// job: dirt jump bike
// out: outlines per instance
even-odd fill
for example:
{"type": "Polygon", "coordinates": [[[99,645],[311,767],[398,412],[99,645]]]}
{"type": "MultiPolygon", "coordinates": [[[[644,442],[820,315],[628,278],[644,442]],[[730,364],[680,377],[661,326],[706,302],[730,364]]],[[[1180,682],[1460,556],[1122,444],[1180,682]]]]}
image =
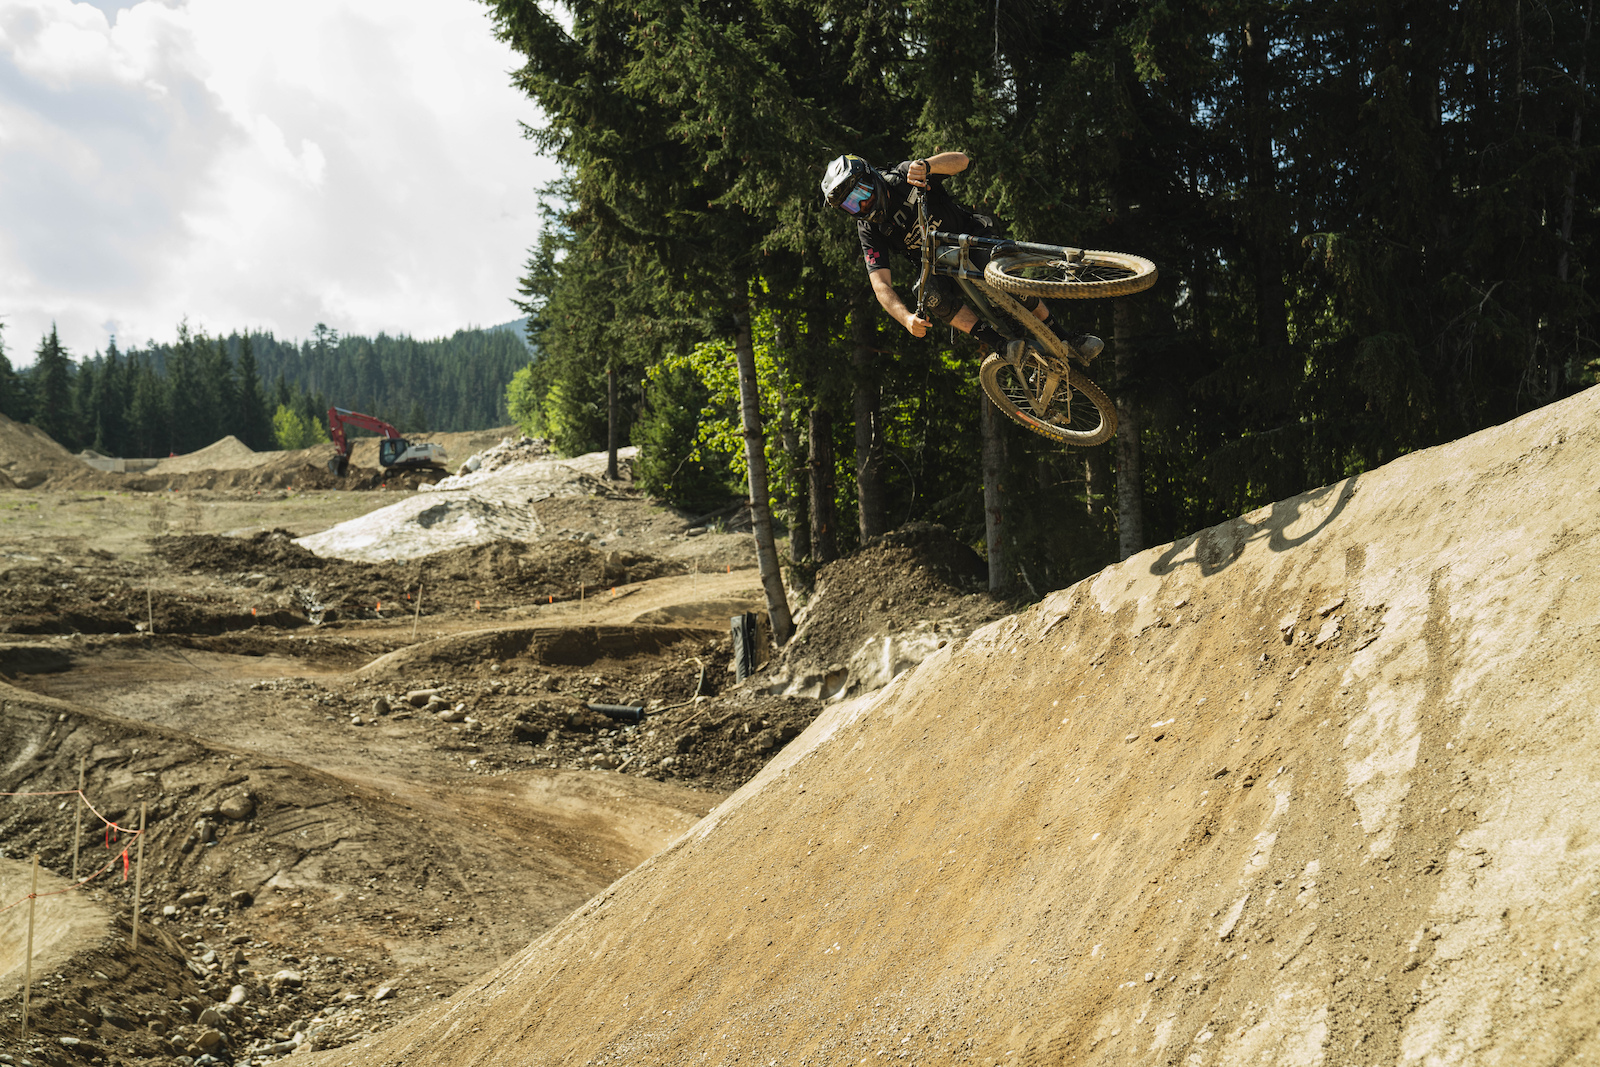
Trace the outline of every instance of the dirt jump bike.
{"type": "Polygon", "coordinates": [[[923,264],[917,286],[919,316],[924,312],[928,277],[935,274],[953,277],[971,308],[1008,340],[1003,351],[986,356],[979,370],[980,386],[995,405],[1011,419],[1038,435],[1073,446],[1092,446],[1110,439],[1118,420],[1111,399],[1073,363],[1088,365],[1088,359],[1058,338],[1016,298],[1085,299],[1121,297],[1148,289],[1159,277],[1152,261],[1132,255],[933,231],[929,228],[925,197],[918,202],[923,264]],[[973,263],[973,252],[987,252],[989,259],[981,271],[973,263]]]}

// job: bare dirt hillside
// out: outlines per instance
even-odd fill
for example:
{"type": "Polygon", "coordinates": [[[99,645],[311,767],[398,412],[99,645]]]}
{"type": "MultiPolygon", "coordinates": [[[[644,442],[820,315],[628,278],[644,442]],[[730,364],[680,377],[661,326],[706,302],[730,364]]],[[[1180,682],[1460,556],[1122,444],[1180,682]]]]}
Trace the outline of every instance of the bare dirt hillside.
{"type": "Polygon", "coordinates": [[[755,778],[674,845],[623,878],[505,965],[407,1025],[309,1061],[345,1065],[962,1062],[1049,1064],[1543,1064],[1591,1062],[1600,1054],[1600,846],[1594,693],[1600,680],[1599,390],[1147,552],[941,650],[875,696],[835,704],[755,778]]]}
{"type": "Polygon", "coordinates": [[[36,427],[18,423],[0,414],[0,472],[9,484],[0,483],[0,488],[32,488],[63,472],[89,469],[84,463],[36,427]]]}

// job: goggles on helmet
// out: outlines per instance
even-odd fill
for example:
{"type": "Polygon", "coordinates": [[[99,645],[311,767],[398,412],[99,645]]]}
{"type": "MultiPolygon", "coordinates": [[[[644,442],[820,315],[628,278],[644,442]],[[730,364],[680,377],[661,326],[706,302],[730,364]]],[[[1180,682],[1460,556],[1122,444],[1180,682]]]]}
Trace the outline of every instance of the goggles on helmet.
{"type": "Polygon", "coordinates": [[[870,202],[875,192],[873,185],[869,182],[863,181],[858,183],[845,197],[838,206],[849,215],[859,215],[870,202]]]}

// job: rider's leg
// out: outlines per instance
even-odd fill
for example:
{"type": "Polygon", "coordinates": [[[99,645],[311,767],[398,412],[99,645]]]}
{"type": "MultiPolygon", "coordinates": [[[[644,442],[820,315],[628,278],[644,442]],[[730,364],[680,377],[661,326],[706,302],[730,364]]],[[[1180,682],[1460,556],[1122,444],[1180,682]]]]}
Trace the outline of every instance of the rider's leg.
{"type": "Polygon", "coordinates": [[[959,311],[949,320],[950,325],[970,335],[994,352],[1004,352],[1006,340],[988,323],[980,321],[970,306],[962,305],[959,311]]]}
{"type": "Polygon", "coordinates": [[[1083,355],[1085,359],[1092,360],[1100,354],[1104,347],[1103,340],[1093,335],[1072,331],[1062,323],[1052,317],[1049,308],[1041,301],[1032,309],[1035,316],[1039,319],[1060,339],[1083,355]]]}

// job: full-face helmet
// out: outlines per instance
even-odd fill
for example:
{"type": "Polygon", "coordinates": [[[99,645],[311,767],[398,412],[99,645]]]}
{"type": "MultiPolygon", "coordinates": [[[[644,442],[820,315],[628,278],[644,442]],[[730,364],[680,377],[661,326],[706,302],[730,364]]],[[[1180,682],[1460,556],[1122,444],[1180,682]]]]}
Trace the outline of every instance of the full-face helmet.
{"type": "Polygon", "coordinates": [[[830,163],[820,184],[821,194],[825,206],[837,208],[854,217],[872,219],[880,215],[887,201],[887,189],[881,174],[862,157],[850,153],[837,158],[830,163]]]}

